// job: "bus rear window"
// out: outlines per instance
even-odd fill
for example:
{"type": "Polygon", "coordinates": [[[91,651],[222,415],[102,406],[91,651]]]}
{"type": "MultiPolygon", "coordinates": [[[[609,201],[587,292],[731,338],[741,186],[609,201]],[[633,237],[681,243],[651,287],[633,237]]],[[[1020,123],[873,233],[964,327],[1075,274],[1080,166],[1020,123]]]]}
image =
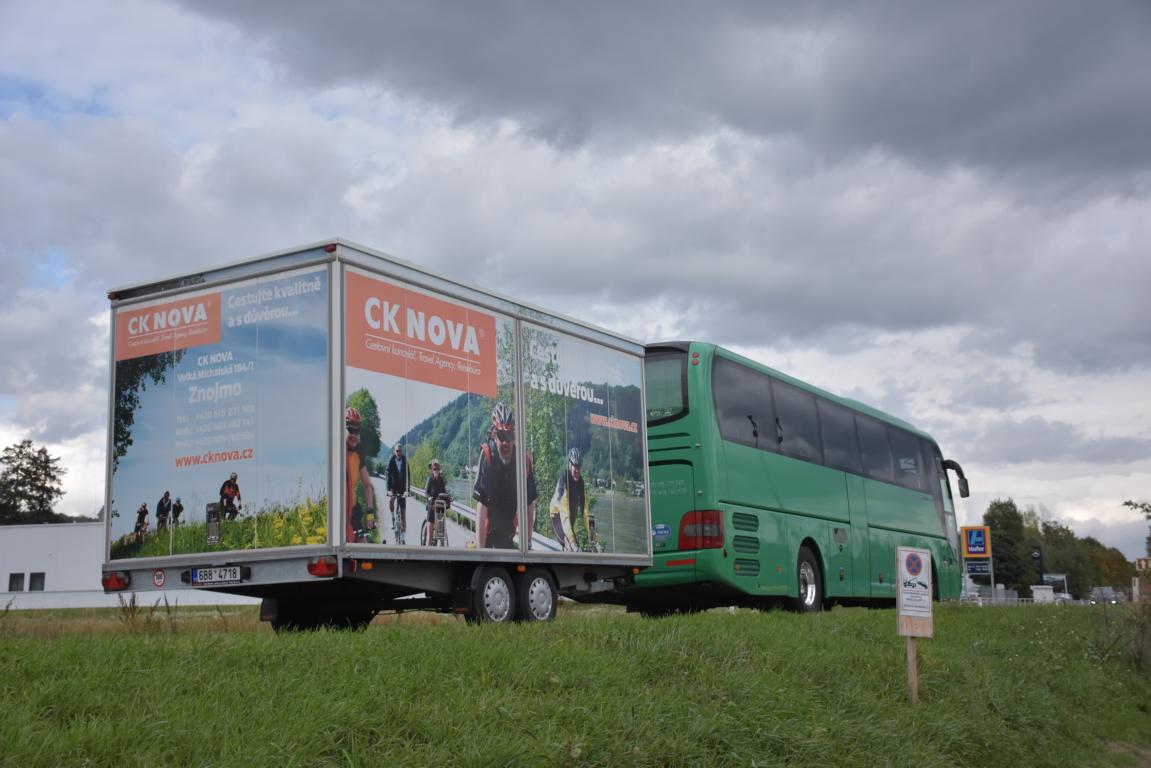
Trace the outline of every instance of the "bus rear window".
{"type": "Polygon", "coordinates": [[[686,376],[687,353],[676,350],[668,350],[650,353],[645,356],[645,392],[648,424],[653,424],[672,420],[683,415],[687,409],[686,376]]]}

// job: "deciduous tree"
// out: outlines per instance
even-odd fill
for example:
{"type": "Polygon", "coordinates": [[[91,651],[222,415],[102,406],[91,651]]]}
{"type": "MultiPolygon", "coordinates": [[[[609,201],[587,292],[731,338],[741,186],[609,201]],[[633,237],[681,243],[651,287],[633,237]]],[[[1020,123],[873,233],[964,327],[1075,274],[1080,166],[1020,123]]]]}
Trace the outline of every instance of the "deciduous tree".
{"type": "Polygon", "coordinates": [[[1024,542],[1024,518],[1013,499],[996,499],[989,506],[983,517],[983,523],[991,528],[992,554],[996,580],[1008,588],[1017,590],[1022,595],[1029,595],[1031,586],[1037,582],[1037,568],[1031,563],[1030,549],[1024,542]]]}
{"type": "MultiPolygon", "coordinates": [[[[1145,501],[1140,501],[1126,500],[1123,505],[1140,512],[1143,513],[1148,520],[1151,521],[1151,502],[1145,501]]],[[[1151,532],[1150,530],[1145,543],[1148,556],[1151,557],[1151,532]]]]}

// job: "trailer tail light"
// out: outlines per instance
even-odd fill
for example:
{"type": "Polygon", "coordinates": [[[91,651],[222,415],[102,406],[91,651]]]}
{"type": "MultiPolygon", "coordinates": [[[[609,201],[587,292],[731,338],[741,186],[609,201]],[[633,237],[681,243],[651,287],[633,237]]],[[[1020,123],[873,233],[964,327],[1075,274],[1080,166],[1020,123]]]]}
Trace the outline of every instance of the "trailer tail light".
{"type": "Polygon", "coordinates": [[[101,581],[103,588],[106,592],[117,591],[121,591],[128,588],[131,580],[129,572],[116,571],[103,574],[101,581]]]}
{"type": "Polygon", "coordinates": [[[694,510],[685,514],[681,519],[679,530],[679,550],[723,548],[724,543],[723,520],[723,513],[718,510],[694,510]]]}
{"type": "Polygon", "coordinates": [[[338,571],[338,567],[336,558],[332,556],[323,556],[325,557],[314,558],[308,561],[307,570],[310,575],[317,577],[332,577],[336,575],[338,571]]]}

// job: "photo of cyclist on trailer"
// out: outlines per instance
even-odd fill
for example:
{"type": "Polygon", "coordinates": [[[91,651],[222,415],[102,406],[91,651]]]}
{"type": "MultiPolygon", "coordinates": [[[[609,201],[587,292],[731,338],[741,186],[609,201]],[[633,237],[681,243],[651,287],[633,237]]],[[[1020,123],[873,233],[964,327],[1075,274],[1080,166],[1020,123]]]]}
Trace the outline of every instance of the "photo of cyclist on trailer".
{"type": "Polygon", "coordinates": [[[346,478],[346,541],[351,542],[369,542],[373,540],[376,532],[376,514],[374,494],[368,470],[359,452],[362,421],[359,411],[349,406],[345,413],[346,445],[346,460],[345,464],[346,478]],[[367,509],[361,508],[356,496],[357,484],[362,488],[367,509]]]}
{"type": "Polygon", "coordinates": [[[581,551],[575,532],[576,520],[582,517],[587,535],[586,548],[591,549],[595,547],[596,542],[594,517],[590,516],[586,500],[585,485],[581,472],[582,454],[579,448],[573,446],[568,453],[564,469],[560,476],[554,493],[549,505],[553,532],[564,551],[581,551]]]}
{"type": "Polygon", "coordinates": [[[386,471],[386,487],[389,497],[389,507],[392,514],[393,524],[397,544],[405,545],[406,519],[406,498],[409,492],[410,484],[410,466],[401,444],[396,443],[386,471]]]}
{"type": "MultiPolygon", "coordinates": [[[[514,537],[518,529],[518,517],[516,483],[516,470],[515,419],[513,411],[501,401],[493,407],[490,437],[482,446],[477,478],[473,488],[473,497],[476,502],[478,544],[480,548],[515,548],[514,537]]],[[[534,520],[537,492],[530,454],[525,453],[524,462],[526,474],[528,517],[534,520]]]]}
{"type": "Polygon", "coordinates": [[[165,490],[163,495],[157,503],[155,513],[157,524],[157,530],[162,531],[168,528],[169,517],[172,510],[172,502],[169,491],[165,490]]]}
{"type": "Polygon", "coordinates": [[[237,473],[232,472],[227,480],[220,487],[219,498],[220,509],[225,519],[234,521],[242,508],[242,499],[239,486],[237,473]]]}
{"type": "Polygon", "coordinates": [[[430,473],[425,487],[426,501],[426,520],[423,527],[424,531],[421,543],[428,546],[448,546],[446,527],[446,512],[451,504],[451,498],[446,489],[446,482],[442,475],[442,468],[438,459],[433,459],[429,466],[430,473]]]}
{"type": "Polygon", "coordinates": [[[138,540],[142,539],[147,533],[149,524],[147,519],[149,514],[147,503],[143,502],[137,510],[137,517],[134,529],[134,538],[138,540]]]}

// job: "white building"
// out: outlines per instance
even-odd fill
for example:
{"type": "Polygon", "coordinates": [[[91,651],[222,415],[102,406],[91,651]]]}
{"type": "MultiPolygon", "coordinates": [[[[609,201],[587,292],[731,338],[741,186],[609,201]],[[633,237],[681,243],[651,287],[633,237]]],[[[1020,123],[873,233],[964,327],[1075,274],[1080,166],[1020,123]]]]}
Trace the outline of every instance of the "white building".
{"type": "MultiPolygon", "coordinates": [[[[120,603],[116,594],[105,595],[101,586],[101,567],[105,550],[103,522],[0,526],[0,590],[0,608],[27,609],[96,607],[115,607],[120,603]]],[[[182,589],[165,592],[171,605],[203,605],[256,604],[257,599],[198,590],[182,589]]],[[[155,601],[157,592],[141,595],[146,601],[155,601]]],[[[124,592],[126,599],[132,594],[124,592]]]]}

